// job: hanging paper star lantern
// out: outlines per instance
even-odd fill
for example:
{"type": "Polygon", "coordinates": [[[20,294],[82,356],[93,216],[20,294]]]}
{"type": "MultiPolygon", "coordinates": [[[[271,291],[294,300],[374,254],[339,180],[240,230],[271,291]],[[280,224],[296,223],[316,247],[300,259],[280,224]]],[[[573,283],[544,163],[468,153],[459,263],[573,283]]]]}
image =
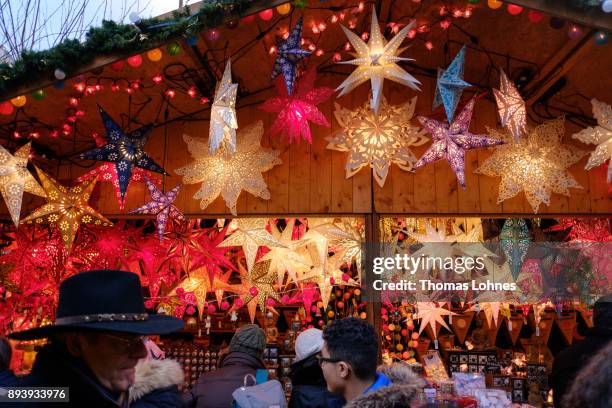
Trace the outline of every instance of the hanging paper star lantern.
{"type": "MultiPolygon", "coordinates": [[[[446,235],[445,226],[437,229],[428,222],[424,223],[425,234],[422,234],[405,231],[408,235],[419,243],[424,245],[410,256],[416,258],[420,256],[440,258],[443,259],[448,258],[452,258],[454,251],[452,245],[456,241],[456,237],[453,235],[446,235]]],[[[425,270],[427,273],[431,269],[431,265],[427,265],[430,267],[425,270]]]]}
{"type": "Polygon", "coordinates": [[[528,251],[530,242],[530,235],[525,219],[507,219],[504,223],[500,236],[500,240],[501,246],[510,266],[514,280],[518,278],[524,259],[528,251]]]}
{"type": "Polygon", "coordinates": [[[284,304],[288,305],[292,305],[298,303],[302,303],[307,316],[310,316],[312,304],[320,299],[320,295],[316,288],[316,285],[310,283],[301,286],[297,293],[287,299],[284,304]]]}
{"type": "MultiPolygon", "coordinates": [[[[115,192],[119,209],[123,211],[125,204],[125,200],[127,199],[128,191],[126,190],[125,194],[122,194],[119,179],[115,165],[111,163],[105,163],[75,179],[79,183],[96,178],[98,182],[110,182],[112,185],[115,192]]],[[[158,185],[160,183],[160,179],[152,172],[135,167],[132,170],[130,184],[136,182],[143,183],[145,176],[158,185]]]]}
{"type": "Polygon", "coordinates": [[[480,148],[495,146],[504,143],[503,141],[491,138],[484,135],[474,135],[469,132],[470,123],[475,102],[475,98],[473,98],[466,105],[458,116],[450,125],[431,119],[421,116],[418,119],[428,133],[432,134],[433,144],[425,153],[414,166],[415,170],[419,168],[442,159],[447,160],[455,173],[461,186],[465,189],[465,151],[480,148]]]}
{"type": "Polygon", "coordinates": [[[279,228],[273,225],[271,235],[284,246],[273,246],[269,247],[270,251],[264,255],[261,260],[271,260],[270,268],[270,272],[277,274],[279,286],[282,286],[286,273],[289,277],[290,281],[294,282],[298,281],[298,273],[302,271],[306,271],[310,269],[309,262],[296,250],[306,244],[303,240],[293,240],[292,236],[295,223],[295,219],[291,219],[287,224],[285,228],[282,232],[277,229],[279,228]]]}
{"type": "Polygon", "coordinates": [[[184,135],[183,137],[195,161],[184,167],[175,170],[176,174],[183,175],[183,183],[188,184],[202,183],[200,190],[194,195],[194,199],[200,199],[200,206],[203,210],[221,194],[233,215],[237,215],[236,206],[239,194],[244,190],[260,198],[269,199],[270,194],[262,174],[281,162],[278,157],[280,151],[262,148],[260,144],[264,129],[262,121],[258,121],[243,129],[240,133],[235,155],[231,156],[225,155],[221,152],[210,155],[206,142],[184,135]]]}
{"type": "Polygon", "coordinates": [[[40,180],[47,197],[48,202],[35,210],[27,217],[22,220],[22,223],[32,224],[33,222],[40,223],[46,223],[56,225],[61,233],[61,237],[67,251],[69,252],[77,232],[80,224],[91,224],[101,226],[112,226],[111,222],[88,205],[90,196],[96,183],[95,179],[91,181],[85,182],[68,189],[49,177],[41,169],[36,168],[40,180]]]}
{"type": "Polygon", "coordinates": [[[340,255],[340,262],[349,266],[355,261],[359,279],[362,275],[362,259],[363,254],[362,247],[365,237],[364,235],[365,231],[363,223],[357,218],[343,218],[340,228],[348,234],[351,238],[338,238],[333,244],[331,248],[334,253],[340,255]]]}
{"type": "Polygon", "coordinates": [[[238,127],[235,105],[237,96],[238,84],[232,83],[231,72],[231,60],[228,60],[224,72],[222,79],[218,82],[213,102],[211,108],[209,138],[208,142],[210,155],[214,155],[219,149],[224,150],[227,155],[234,155],[236,152],[236,130],[238,127]]]}
{"type": "Polygon", "coordinates": [[[277,49],[278,51],[271,77],[273,81],[278,75],[282,74],[286,85],[287,94],[290,95],[293,93],[293,86],[297,71],[297,65],[300,61],[309,56],[312,52],[300,49],[302,35],[303,17],[300,17],[287,39],[279,43],[277,49]]]}
{"type": "MultiPolygon", "coordinates": [[[[593,144],[597,145],[596,149],[592,152],[584,169],[589,170],[603,164],[606,161],[612,159],[612,106],[592,98],[593,115],[597,121],[598,125],[594,127],[590,127],[572,135],[572,137],[586,144],[593,144]]],[[[607,182],[612,184],[612,165],[608,165],[607,182]]]]}
{"type": "Polygon", "coordinates": [[[321,263],[321,268],[325,269],[330,247],[336,241],[342,239],[349,239],[352,237],[336,225],[333,218],[317,218],[313,217],[308,219],[308,229],[302,239],[308,245],[307,249],[314,248],[317,255],[308,263],[311,265],[318,261],[321,263]]]}
{"type": "MultiPolygon", "coordinates": [[[[515,196],[523,190],[528,201],[536,214],[541,203],[550,204],[550,197],[552,192],[570,196],[569,188],[582,188],[566,169],[578,161],[587,153],[561,144],[561,140],[564,134],[564,118],[560,118],[546,122],[532,130],[526,138],[522,138],[519,142],[510,143],[496,148],[493,153],[475,172],[493,177],[501,177],[499,190],[498,203],[515,196]]],[[[509,139],[504,133],[491,129],[490,131],[494,136],[509,139]]]]}
{"type": "Polygon", "coordinates": [[[186,218],[173,203],[177,196],[179,191],[182,186],[180,184],[176,186],[167,193],[164,193],[158,189],[152,181],[145,177],[145,182],[149,191],[152,201],[134,210],[130,211],[131,214],[149,214],[156,215],[157,223],[158,238],[162,241],[168,220],[173,220],[180,223],[186,221],[186,218]]]}
{"type": "Polygon", "coordinates": [[[405,49],[399,48],[408,33],[415,25],[414,19],[407,25],[388,43],[381,32],[375,8],[373,6],[370,39],[367,44],[357,35],[342,25],[343,30],[356,52],[353,60],[343,62],[339,64],[349,64],[358,66],[350,75],[336,90],[341,90],[340,97],[348,93],[366,81],[370,80],[372,89],[371,106],[374,111],[378,111],[382,95],[384,79],[388,79],[404,85],[414,90],[419,90],[420,82],[396,64],[401,61],[409,61],[413,59],[398,57],[405,49]]]}
{"type": "MultiPolygon", "coordinates": [[[[247,263],[247,271],[251,272],[256,259],[257,251],[260,246],[275,247],[279,247],[288,248],[266,230],[267,223],[267,219],[261,218],[244,218],[240,219],[236,219],[237,230],[218,245],[221,247],[242,246],[247,263]]],[[[270,268],[269,261],[266,271],[270,268]]]]}
{"type": "Polygon", "coordinates": [[[317,107],[317,105],[324,102],[330,98],[334,91],[332,88],[324,87],[314,88],[316,76],[316,67],[308,70],[300,80],[297,86],[297,91],[294,95],[288,94],[286,84],[279,78],[276,82],[277,96],[263,103],[259,108],[267,112],[279,112],[270,130],[272,135],[276,135],[282,133],[287,139],[289,143],[298,142],[302,138],[312,144],[312,139],[309,121],[322,126],[331,127],[324,114],[317,107]]]}
{"type": "Polygon", "coordinates": [[[167,174],[164,169],[160,166],[144,152],[144,147],[153,128],[152,124],[146,125],[126,135],[118,124],[114,122],[108,113],[99,106],[99,111],[107,133],[107,141],[104,145],[81,154],[80,158],[114,163],[116,175],[118,179],[121,202],[124,201],[126,192],[132,177],[134,167],[136,167],[163,174],[167,174]]]}
{"type": "Polygon", "coordinates": [[[265,313],[266,307],[266,299],[270,297],[281,304],[281,300],[273,285],[277,278],[276,273],[269,273],[270,260],[265,260],[254,265],[250,275],[246,277],[246,282],[250,287],[249,291],[243,299],[244,304],[249,304],[253,299],[257,299],[257,303],[261,311],[265,313]]]}
{"type": "Polygon", "coordinates": [[[419,335],[423,332],[427,326],[431,326],[434,336],[435,341],[437,337],[436,323],[450,331],[450,329],[444,320],[443,316],[451,316],[457,314],[437,305],[433,302],[417,302],[417,313],[410,319],[420,320],[419,335]]]}
{"type": "Polygon", "coordinates": [[[395,106],[391,105],[382,97],[381,106],[378,113],[373,112],[367,103],[363,106],[354,111],[343,108],[336,104],[335,116],[343,130],[332,137],[328,137],[327,149],[349,152],[346,167],[346,178],[350,178],[364,167],[369,165],[373,170],[374,177],[378,184],[383,188],[391,163],[397,164],[402,170],[411,171],[417,160],[409,146],[421,146],[428,140],[423,131],[412,125],[410,121],[413,116],[416,104],[416,97],[404,104],[395,106]]]}
{"type": "Polygon", "coordinates": [[[443,104],[449,123],[453,121],[454,113],[460,100],[464,88],[472,86],[463,80],[464,67],[465,63],[465,46],[463,46],[453,60],[446,70],[438,69],[438,74],[436,86],[436,90],[433,103],[433,110],[443,104]]]}
{"type": "Polygon", "coordinates": [[[200,319],[202,319],[205,307],[206,299],[208,293],[212,292],[229,290],[230,286],[227,282],[228,276],[219,277],[213,281],[210,279],[209,272],[203,267],[189,272],[187,277],[184,278],[172,292],[173,295],[178,295],[181,289],[185,292],[189,292],[193,293],[196,299],[196,304],[198,308],[198,312],[200,319]]]}
{"type": "Polygon", "coordinates": [[[30,152],[30,143],[27,143],[16,151],[13,157],[10,153],[0,145],[0,190],[8,209],[14,224],[17,226],[19,222],[23,193],[27,192],[38,196],[45,197],[45,192],[33,177],[27,169],[27,164],[30,152]]]}
{"type": "Polygon", "coordinates": [[[527,133],[526,122],[526,110],[525,103],[520,94],[514,85],[509,79],[502,68],[500,71],[500,89],[493,89],[494,94],[498,108],[498,112],[502,126],[508,128],[514,138],[515,142],[518,141],[522,133],[527,133]]]}
{"type": "Polygon", "coordinates": [[[305,283],[316,283],[319,289],[323,305],[326,309],[330,299],[332,290],[335,285],[345,285],[358,287],[360,284],[346,273],[341,270],[342,258],[338,255],[334,255],[328,258],[326,253],[325,258],[319,258],[317,251],[311,249],[309,252],[312,267],[311,271],[304,274],[298,279],[305,283]]]}

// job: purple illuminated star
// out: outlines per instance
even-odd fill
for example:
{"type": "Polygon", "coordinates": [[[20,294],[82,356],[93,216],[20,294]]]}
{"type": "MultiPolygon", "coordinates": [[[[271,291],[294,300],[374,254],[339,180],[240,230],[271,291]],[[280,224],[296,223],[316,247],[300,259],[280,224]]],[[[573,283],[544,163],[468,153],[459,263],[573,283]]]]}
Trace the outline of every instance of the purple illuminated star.
{"type": "Polygon", "coordinates": [[[180,184],[176,186],[166,194],[159,190],[154,183],[145,176],[145,182],[149,191],[152,201],[130,212],[132,214],[151,214],[156,215],[158,236],[160,240],[162,239],[165,231],[168,220],[172,219],[179,222],[185,222],[187,219],[173,203],[175,200],[181,187],[180,184]]]}
{"type": "Polygon", "coordinates": [[[421,116],[417,118],[426,131],[432,135],[433,144],[425,153],[414,166],[415,169],[419,168],[442,159],[446,159],[455,173],[461,186],[465,189],[465,151],[468,150],[493,146],[503,144],[501,140],[490,138],[484,135],[476,135],[472,134],[468,131],[476,98],[472,98],[466,105],[461,112],[450,125],[445,122],[441,122],[421,116]]]}

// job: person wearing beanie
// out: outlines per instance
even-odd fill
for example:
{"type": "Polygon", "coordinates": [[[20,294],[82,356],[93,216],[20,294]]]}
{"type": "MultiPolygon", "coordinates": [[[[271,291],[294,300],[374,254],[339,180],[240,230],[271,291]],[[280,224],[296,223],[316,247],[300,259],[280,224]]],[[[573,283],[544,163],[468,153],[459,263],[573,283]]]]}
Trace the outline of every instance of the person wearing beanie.
{"type": "Polygon", "coordinates": [[[202,374],[192,389],[185,394],[184,399],[185,406],[199,408],[228,408],[232,406],[233,400],[232,393],[243,385],[245,376],[249,374],[255,376],[257,370],[265,368],[262,358],[266,345],[266,340],[264,332],[261,328],[253,324],[249,324],[239,328],[231,339],[228,352],[222,359],[217,370],[202,374]]]}
{"type": "Polygon", "coordinates": [[[291,367],[290,377],[292,385],[292,391],[289,403],[289,408],[326,408],[338,405],[342,398],[329,392],[320,366],[317,360],[317,356],[320,352],[323,346],[323,341],[322,330],[311,328],[299,334],[296,340],[295,345],[296,358],[291,367]]]}

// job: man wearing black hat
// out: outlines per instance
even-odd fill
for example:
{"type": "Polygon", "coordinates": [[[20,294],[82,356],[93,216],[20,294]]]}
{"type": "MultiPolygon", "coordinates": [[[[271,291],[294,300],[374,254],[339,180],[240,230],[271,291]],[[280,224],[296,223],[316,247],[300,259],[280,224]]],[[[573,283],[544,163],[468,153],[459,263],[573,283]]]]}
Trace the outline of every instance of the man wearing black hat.
{"type": "Polygon", "coordinates": [[[128,390],[135,382],[135,368],[138,361],[147,355],[142,336],[154,334],[165,334],[181,329],[184,323],[180,320],[171,316],[146,314],[139,279],[135,273],[109,270],[81,272],[65,280],[60,286],[59,301],[54,324],[11,334],[11,339],[26,340],[48,337],[49,341],[39,352],[31,372],[24,380],[23,387],[69,387],[69,403],[29,403],[22,405],[29,407],[107,407],[112,408],[128,406],[128,390]]]}

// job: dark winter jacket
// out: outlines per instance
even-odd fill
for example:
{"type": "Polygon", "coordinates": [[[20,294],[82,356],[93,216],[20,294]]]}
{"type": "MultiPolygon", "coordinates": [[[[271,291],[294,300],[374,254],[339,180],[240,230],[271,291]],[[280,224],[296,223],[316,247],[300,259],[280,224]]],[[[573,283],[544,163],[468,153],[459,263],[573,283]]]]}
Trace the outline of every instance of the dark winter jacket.
{"type": "Polygon", "coordinates": [[[223,358],[219,369],[201,375],[196,384],[186,396],[186,404],[188,407],[205,408],[231,408],[233,400],[232,393],[244,384],[244,377],[248,374],[255,376],[257,369],[265,369],[262,360],[245,353],[239,352],[231,352],[223,358]]]}
{"type": "Polygon", "coordinates": [[[289,403],[289,408],[329,408],[337,405],[337,401],[341,401],[343,397],[334,395],[327,390],[327,386],[321,369],[315,355],[313,355],[293,364],[291,368],[290,376],[292,388],[291,397],[289,403]]]}
{"type": "Polygon", "coordinates": [[[18,386],[20,383],[19,379],[14,375],[13,371],[9,370],[5,370],[0,372],[0,387],[11,387],[18,386]]]}
{"type": "Polygon", "coordinates": [[[126,395],[122,400],[122,405],[117,402],[121,396],[113,394],[99,383],[89,368],[80,360],[72,356],[61,346],[47,343],[38,353],[30,374],[23,379],[21,386],[28,387],[69,387],[69,403],[52,403],[48,402],[16,404],[11,404],[12,407],[69,408],[81,408],[85,407],[92,408],[127,408],[128,401],[126,395]]]}
{"type": "Polygon", "coordinates": [[[383,366],[378,370],[392,381],[391,385],[382,387],[362,395],[354,399],[345,405],[345,408],[410,408],[417,396],[419,391],[423,388],[424,382],[418,375],[414,373],[408,365],[400,363],[387,366],[383,366]]]}
{"type": "Polygon", "coordinates": [[[554,360],[551,376],[551,384],[555,406],[561,406],[561,401],[566,393],[571,387],[573,381],[581,369],[586,366],[589,359],[605,346],[612,341],[612,328],[593,327],[589,330],[584,340],[574,344],[557,355],[554,360]]]}
{"type": "Polygon", "coordinates": [[[134,385],[130,388],[129,394],[130,408],[173,408],[182,407],[182,401],[181,396],[178,390],[178,386],[183,382],[183,372],[179,363],[173,360],[152,360],[142,360],[136,365],[135,381],[134,385]]]}

